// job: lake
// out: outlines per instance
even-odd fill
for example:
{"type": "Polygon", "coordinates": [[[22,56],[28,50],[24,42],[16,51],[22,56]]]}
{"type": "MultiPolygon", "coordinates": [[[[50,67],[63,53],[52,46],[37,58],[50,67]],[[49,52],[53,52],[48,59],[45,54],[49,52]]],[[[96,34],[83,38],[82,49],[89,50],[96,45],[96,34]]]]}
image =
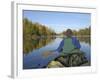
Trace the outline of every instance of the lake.
{"type": "MultiPolygon", "coordinates": [[[[27,53],[23,53],[23,69],[36,69],[41,68],[48,63],[49,60],[50,62],[50,58],[51,59],[55,56],[50,55],[49,57],[45,58],[41,55],[46,51],[51,51],[57,49],[59,45],[62,40],[62,38],[58,37],[54,37],[56,38],[44,38],[35,40],[31,40],[30,44],[29,42],[30,45],[28,45],[29,49],[28,51],[27,49],[27,53]]],[[[80,50],[84,52],[85,52],[85,56],[87,57],[88,61],[92,62],[91,61],[91,46],[90,37],[81,37],[77,38],[79,39],[81,45],[81,49],[80,50]]]]}

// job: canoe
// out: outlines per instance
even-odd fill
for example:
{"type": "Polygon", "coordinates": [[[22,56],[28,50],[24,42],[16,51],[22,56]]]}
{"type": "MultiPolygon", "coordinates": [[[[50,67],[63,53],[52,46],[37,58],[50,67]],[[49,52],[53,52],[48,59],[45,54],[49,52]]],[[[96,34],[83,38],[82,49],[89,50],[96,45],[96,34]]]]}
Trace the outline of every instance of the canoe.
{"type": "Polygon", "coordinates": [[[49,68],[60,67],[69,67],[82,66],[82,65],[85,66],[89,66],[90,64],[86,57],[85,58],[85,53],[81,51],[77,51],[79,52],[74,52],[64,56],[59,56],[53,60],[49,62],[47,66],[45,67],[49,68]],[[60,65],[60,66],[59,67],[59,65],[60,65]]]}

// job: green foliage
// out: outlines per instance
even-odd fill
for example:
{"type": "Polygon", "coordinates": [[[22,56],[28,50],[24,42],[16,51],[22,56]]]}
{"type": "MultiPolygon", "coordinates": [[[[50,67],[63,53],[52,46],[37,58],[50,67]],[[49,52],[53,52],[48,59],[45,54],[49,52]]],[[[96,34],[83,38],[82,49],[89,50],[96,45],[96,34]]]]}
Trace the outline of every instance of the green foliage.
{"type": "MultiPolygon", "coordinates": [[[[49,27],[38,23],[33,23],[26,18],[24,18],[23,21],[23,30],[24,32],[22,33],[27,34],[29,34],[33,35],[34,34],[38,36],[43,36],[44,34],[44,36],[56,34],[53,30],[48,28],[49,27]]],[[[25,35],[25,36],[26,36],[27,35],[25,35]]]]}
{"type": "Polygon", "coordinates": [[[79,31],[73,30],[73,35],[78,36],[90,36],[91,34],[91,30],[90,25],[88,28],[80,29],[79,31]]]}

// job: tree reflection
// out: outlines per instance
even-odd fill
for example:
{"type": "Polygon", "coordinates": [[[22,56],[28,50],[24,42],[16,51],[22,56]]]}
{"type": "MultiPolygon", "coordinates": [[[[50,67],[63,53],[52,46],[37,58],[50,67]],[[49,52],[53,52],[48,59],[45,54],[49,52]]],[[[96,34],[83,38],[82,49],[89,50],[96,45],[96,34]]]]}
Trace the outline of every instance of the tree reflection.
{"type": "Polygon", "coordinates": [[[26,54],[27,54],[32,51],[43,47],[50,43],[54,41],[55,37],[49,37],[41,38],[42,37],[38,38],[27,40],[29,39],[25,40],[24,39],[23,46],[24,46],[23,49],[23,53],[26,54]]]}
{"type": "Polygon", "coordinates": [[[89,44],[90,46],[91,44],[91,37],[77,37],[80,42],[84,42],[89,44]]]}
{"type": "MultiPolygon", "coordinates": [[[[23,45],[24,46],[23,49],[23,53],[26,54],[27,54],[32,51],[43,47],[47,45],[48,44],[49,44],[55,40],[57,38],[55,37],[38,37],[40,38],[30,39],[29,38],[26,40],[24,40],[23,45]]],[[[91,42],[90,37],[77,37],[80,42],[84,42],[89,44],[90,46],[91,42]]]]}

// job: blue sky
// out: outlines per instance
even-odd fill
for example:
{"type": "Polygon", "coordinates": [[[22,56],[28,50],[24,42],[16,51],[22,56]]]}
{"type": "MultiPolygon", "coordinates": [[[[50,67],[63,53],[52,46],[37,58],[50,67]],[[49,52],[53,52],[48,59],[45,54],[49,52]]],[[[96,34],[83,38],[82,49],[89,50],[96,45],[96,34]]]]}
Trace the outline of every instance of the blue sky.
{"type": "Polygon", "coordinates": [[[28,18],[29,20],[33,22],[37,22],[41,24],[43,24],[47,26],[52,29],[58,33],[62,32],[63,31],[64,31],[69,28],[72,29],[78,30],[89,26],[91,25],[91,15],[88,13],[78,13],[64,12],[54,12],[42,11],[38,11],[24,10],[23,12],[23,16],[24,18],[28,18]]]}

